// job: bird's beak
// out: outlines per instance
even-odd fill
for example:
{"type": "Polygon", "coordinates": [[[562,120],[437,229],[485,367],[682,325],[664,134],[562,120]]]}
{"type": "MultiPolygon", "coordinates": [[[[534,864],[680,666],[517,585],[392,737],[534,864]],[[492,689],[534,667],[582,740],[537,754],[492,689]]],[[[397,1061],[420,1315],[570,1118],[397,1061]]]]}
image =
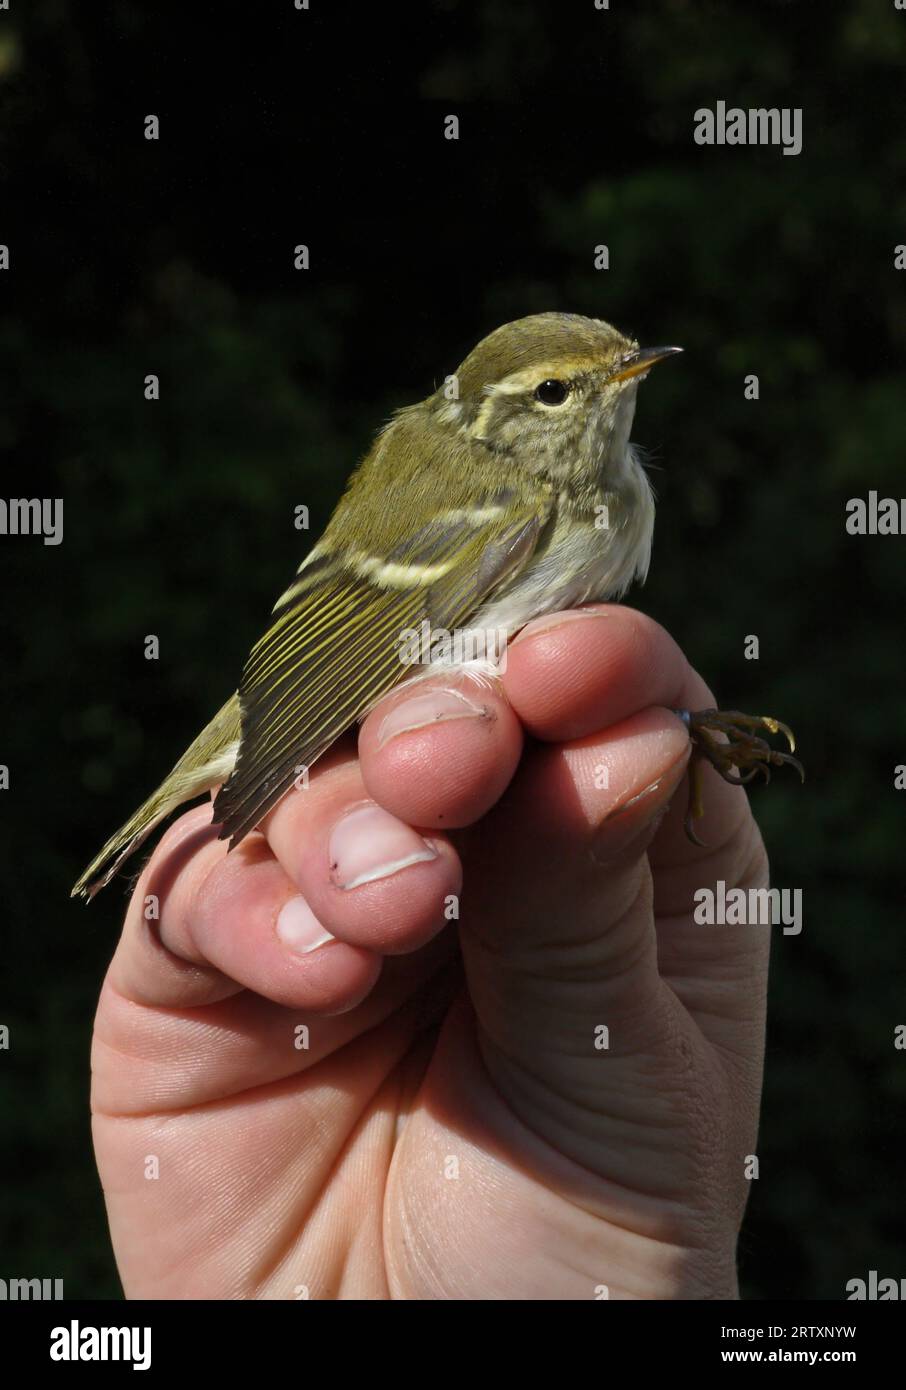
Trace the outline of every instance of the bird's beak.
{"type": "Polygon", "coordinates": [[[649,349],[639,349],[625,357],[617,371],[608,378],[608,384],[621,382],[645,373],[658,362],[668,357],[683,352],[682,348],[675,346],[663,346],[649,349]]]}

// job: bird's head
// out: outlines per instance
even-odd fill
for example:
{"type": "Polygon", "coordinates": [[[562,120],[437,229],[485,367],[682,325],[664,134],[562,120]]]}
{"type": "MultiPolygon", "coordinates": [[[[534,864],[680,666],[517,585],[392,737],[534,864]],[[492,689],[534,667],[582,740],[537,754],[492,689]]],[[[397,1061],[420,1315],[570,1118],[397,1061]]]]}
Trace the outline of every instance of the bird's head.
{"type": "Polygon", "coordinates": [[[644,349],[603,321],[572,314],[548,312],[506,323],[481,341],[465,359],[455,373],[428,401],[435,415],[497,452],[512,454],[514,465],[545,473],[550,478],[591,477],[616,485],[624,468],[630,466],[627,451],[638,384],[655,363],[681,350],[670,347],[644,349]]]}

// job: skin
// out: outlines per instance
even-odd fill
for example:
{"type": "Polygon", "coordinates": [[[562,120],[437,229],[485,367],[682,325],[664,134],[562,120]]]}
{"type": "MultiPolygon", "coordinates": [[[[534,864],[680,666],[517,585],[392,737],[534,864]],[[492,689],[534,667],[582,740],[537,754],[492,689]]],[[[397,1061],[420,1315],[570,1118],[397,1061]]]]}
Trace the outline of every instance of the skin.
{"type": "MultiPolygon", "coordinates": [[[[747,1194],[744,1161],[755,1149],[761,1080],[769,932],[752,927],[696,927],[690,916],[693,890],[722,878],[731,886],[766,886],[767,859],[745,795],[706,769],[702,850],[683,835],[688,734],[669,708],[711,706],[712,695],[664,629],[627,607],[600,605],[535,621],[510,648],[503,683],[487,690],[459,676],[452,683],[478,712],[387,737],[387,717],[426,693],[425,686],[396,693],[369,715],[357,740],[338,746],[231,855],[216,837],[209,802],[188,812],[167,833],[141,876],[99,1001],[93,1051],[93,1134],[124,1291],[131,1298],[538,1299],[736,1298],[735,1245],[747,1194]],[[350,890],[339,887],[329,835],[343,813],[375,803],[427,838],[435,855],[350,890]],[[275,925],[283,904],[301,893],[335,940],[301,954],[281,941],[275,925]],[[445,899],[461,890],[460,938],[444,916],[445,899]],[[145,921],[142,906],[151,893],[160,900],[159,920],[145,921]],[[309,1049],[293,1046],[299,1023],[309,1025],[309,1049]],[[609,1050],[594,1047],[600,1024],[610,1030],[609,1050]]],[[[403,725],[425,715],[423,702],[400,716],[403,725]]]]}

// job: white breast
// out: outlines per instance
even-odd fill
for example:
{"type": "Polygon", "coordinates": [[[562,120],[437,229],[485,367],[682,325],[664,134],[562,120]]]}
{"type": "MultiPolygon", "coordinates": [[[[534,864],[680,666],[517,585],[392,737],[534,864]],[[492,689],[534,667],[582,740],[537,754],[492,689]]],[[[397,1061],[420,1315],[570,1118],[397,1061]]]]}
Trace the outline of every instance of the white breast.
{"type": "Polygon", "coordinates": [[[514,633],[534,617],[583,603],[621,597],[635,579],[643,582],[648,572],[654,524],[654,498],[647,476],[630,447],[623,486],[608,507],[608,526],[597,527],[593,515],[585,526],[559,521],[549,546],[510,585],[485,604],[473,620],[475,626],[505,627],[514,633]]]}
{"type": "Polygon", "coordinates": [[[645,580],[649,565],[654,523],[654,497],[648,478],[631,446],[627,446],[622,477],[608,509],[608,526],[598,528],[592,515],[584,526],[558,519],[551,542],[513,581],[481,607],[462,636],[460,649],[469,653],[470,660],[440,659],[419,674],[436,674],[439,667],[462,666],[478,677],[495,675],[499,666],[493,655],[477,655],[484,651],[501,652],[501,633],[510,641],[530,619],[585,603],[622,597],[632,582],[645,580]]]}

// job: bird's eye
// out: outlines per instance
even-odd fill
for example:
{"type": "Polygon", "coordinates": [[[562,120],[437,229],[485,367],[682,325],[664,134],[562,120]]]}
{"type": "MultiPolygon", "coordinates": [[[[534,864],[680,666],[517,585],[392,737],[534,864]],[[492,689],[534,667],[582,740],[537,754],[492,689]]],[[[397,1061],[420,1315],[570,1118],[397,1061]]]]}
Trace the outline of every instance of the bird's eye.
{"type": "Polygon", "coordinates": [[[540,402],[549,406],[556,406],[564,403],[569,394],[570,386],[568,382],[554,379],[549,379],[542,382],[534,391],[535,398],[540,402]]]}

